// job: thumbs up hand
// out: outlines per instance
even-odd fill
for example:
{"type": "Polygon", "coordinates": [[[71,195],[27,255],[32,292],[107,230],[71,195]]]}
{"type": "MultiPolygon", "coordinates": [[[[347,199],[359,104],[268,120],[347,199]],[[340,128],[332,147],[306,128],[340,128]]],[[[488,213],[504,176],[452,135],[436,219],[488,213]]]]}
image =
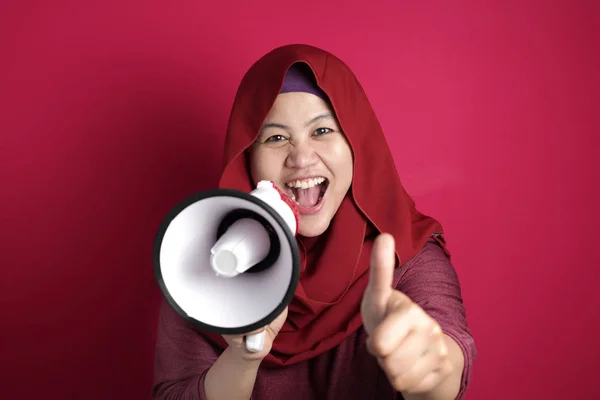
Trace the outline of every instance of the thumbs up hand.
{"type": "Polygon", "coordinates": [[[382,234],[376,239],[372,250],[369,283],[362,300],[361,311],[365,330],[369,336],[367,343],[368,351],[375,357],[393,387],[404,394],[416,394],[430,392],[448,377],[453,371],[442,329],[437,322],[407,296],[392,287],[395,263],[394,238],[388,234],[382,234]]]}

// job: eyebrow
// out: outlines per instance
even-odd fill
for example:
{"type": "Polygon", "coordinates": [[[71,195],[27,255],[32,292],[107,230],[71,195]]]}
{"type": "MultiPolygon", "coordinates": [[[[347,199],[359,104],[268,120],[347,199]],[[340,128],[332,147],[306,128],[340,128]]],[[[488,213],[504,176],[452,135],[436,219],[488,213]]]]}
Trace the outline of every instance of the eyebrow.
{"type": "MultiPolygon", "coordinates": [[[[313,118],[304,125],[308,126],[318,121],[325,119],[333,119],[333,115],[329,112],[325,112],[325,113],[319,115],[313,118]]],[[[261,127],[261,131],[265,130],[269,128],[278,128],[286,130],[290,128],[289,127],[283,124],[271,122],[265,124],[261,127]]]]}

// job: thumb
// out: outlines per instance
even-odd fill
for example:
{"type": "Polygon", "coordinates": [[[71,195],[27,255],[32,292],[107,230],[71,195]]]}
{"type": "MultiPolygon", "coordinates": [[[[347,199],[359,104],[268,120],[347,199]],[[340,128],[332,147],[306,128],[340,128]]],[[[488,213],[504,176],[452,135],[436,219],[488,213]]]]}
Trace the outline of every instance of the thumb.
{"type": "Polygon", "coordinates": [[[377,303],[386,301],[393,291],[392,287],[395,262],[395,242],[393,236],[384,232],[378,236],[375,241],[372,249],[370,267],[369,281],[365,295],[368,301],[378,302],[377,303]]]}

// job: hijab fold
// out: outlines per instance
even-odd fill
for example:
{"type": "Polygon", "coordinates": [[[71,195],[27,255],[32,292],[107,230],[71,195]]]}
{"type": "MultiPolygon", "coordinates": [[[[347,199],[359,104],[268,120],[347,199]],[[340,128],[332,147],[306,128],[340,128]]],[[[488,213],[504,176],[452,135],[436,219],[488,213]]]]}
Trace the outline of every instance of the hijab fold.
{"type": "MultiPolygon", "coordinates": [[[[262,366],[271,367],[291,365],[319,355],[338,345],[362,326],[360,305],[368,280],[370,254],[374,238],[381,232],[391,233],[396,241],[397,267],[416,255],[428,239],[435,234],[439,243],[444,244],[441,225],[435,220],[418,212],[414,203],[402,186],[389,148],[380,125],[363,89],[350,69],[339,59],[330,53],[309,45],[295,44],[274,49],[254,63],[243,78],[236,95],[229,119],[225,141],[223,167],[219,188],[230,188],[250,192],[254,187],[248,165],[248,149],[257,138],[262,124],[276,99],[288,69],[296,63],[305,63],[313,73],[317,84],[329,99],[334,112],[351,147],[354,161],[353,181],[349,191],[343,200],[327,231],[318,238],[298,238],[302,267],[299,285],[288,310],[288,318],[273,344],[271,353],[264,359],[262,366]]],[[[224,349],[227,345],[220,335],[201,333],[215,344],[224,349]]]]}

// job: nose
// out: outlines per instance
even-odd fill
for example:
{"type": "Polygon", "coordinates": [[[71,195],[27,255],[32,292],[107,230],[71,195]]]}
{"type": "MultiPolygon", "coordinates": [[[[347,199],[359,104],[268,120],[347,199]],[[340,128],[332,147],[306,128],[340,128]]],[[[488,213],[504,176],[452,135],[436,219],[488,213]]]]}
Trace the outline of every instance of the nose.
{"type": "Polygon", "coordinates": [[[292,146],[286,160],[286,167],[291,168],[300,169],[304,169],[309,168],[317,164],[319,160],[318,155],[315,150],[308,141],[307,142],[297,143],[292,146]]]}

